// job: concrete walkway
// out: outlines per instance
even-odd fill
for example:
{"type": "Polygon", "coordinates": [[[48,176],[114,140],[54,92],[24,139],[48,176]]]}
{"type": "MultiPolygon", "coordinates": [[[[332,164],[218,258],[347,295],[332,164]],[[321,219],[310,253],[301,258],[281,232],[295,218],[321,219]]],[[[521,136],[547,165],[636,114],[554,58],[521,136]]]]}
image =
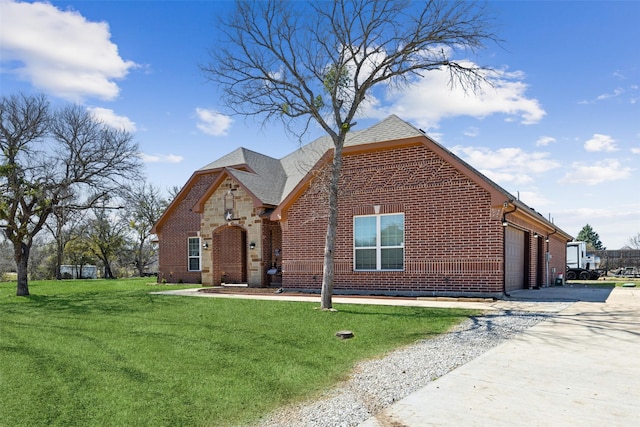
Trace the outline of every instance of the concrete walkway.
{"type": "Polygon", "coordinates": [[[361,427],[404,426],[640,426],[640,288],[617,288],[610,292],[606,302],[571,302],[553,318],[541,323],[422,388],[363,423],[361,427]]]}
{"type": "MultiPolygon", "coordinates": [[[[455,308],[486,310],[502,310],[544,312],[555,313],[565,309],[582,296],[584,291],[580,291],[580,296],[567,297],[553,298],[557,291],[552,291],[553,287],[548,290],[524,291],[516,295],[510,300],[492,300],[441,298],[413,298],[354,296],[333,296],[332,301],[335,306],[342,304],[393,305],[424,307],[455,308]]],[[[315,302],[320,304],[320,296],[315,294],[245,294],[241,292],[228,294],[222,293],[212,293],[200,292],[200,288],[175,290],[152,292],[152,294],[214,298],[250,299],[265,300],[273,300],[297,302],[315,302]]],[[[608,295],[609,290],[601,290],[598,296],[608,295]]]]}

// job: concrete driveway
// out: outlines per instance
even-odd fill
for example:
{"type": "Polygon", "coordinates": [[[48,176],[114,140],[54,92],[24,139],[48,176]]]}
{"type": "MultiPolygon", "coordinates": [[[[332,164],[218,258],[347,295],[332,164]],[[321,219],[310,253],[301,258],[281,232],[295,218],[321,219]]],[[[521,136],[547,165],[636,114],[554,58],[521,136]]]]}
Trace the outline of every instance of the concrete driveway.
{"type": "Polygon", "coordinates": [[[609,286],[597,286],[574,283],[568,284],[561,286],[557,286],[537,289],[509,291],[509,297],[505,300],[518,301],[558,302],[564,301],[569,302],[576,302],[580,301],[587,302],[598,302],[603,303],[607,301],[614,287],[613,285],[609,286]]]}
{"type": "MultiPolygon", "coordinates": [[[[574,293],[568,288],[547,288],[550,295],[568,297],[583,295],[588,300],[572,303],[554,316],[431,383],[363,423],[361,427],[396,426],[635,426],[640,425],[640,288],[616,288],[608,291],[606,302],[590,302],[604,290],[583,289],[574,293]]],[[[513,297],[531,297],[535,291],[514,292],[513,297]]]]}

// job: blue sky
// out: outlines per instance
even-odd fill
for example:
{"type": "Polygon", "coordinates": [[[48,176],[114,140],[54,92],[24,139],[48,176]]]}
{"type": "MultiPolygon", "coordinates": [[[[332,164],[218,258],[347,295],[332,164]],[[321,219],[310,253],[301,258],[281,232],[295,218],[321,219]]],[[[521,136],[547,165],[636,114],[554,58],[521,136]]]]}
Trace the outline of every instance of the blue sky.
{"type": "MultiPolygon", "coordinates": [[[[456,58],[499,69],[496,85],[472,96],[447,88],[445,75],[434,71],[403,92],[387,93],[357,121],[363,128],[393,112],[426,131],[429,135],[574,236],[589,222],[608,249],[618,249],[640,230],[640,1],[619,1],[491,1],[487,4],[494,15],[502,45],[491,45],[472,58],[456,58]]],[[[209,60],[209,51],[215,48],[217,19],[231,9],[233,3],[209,1],[77,1],[23,2],[0,0],[0,87],[2,95],[19,92],[45,93],[55,102],[79,102],[108,123],[135,132],[149,181],[162,189],[183,185],[194,171],[240,146],[279,158],[298,148],[299,141],[284,134],[277,123],[266,125],[228,115],[214,88],[198,67],[209,60]]],[[[314,128],[308,139],[322,135],[314,128]]]]}

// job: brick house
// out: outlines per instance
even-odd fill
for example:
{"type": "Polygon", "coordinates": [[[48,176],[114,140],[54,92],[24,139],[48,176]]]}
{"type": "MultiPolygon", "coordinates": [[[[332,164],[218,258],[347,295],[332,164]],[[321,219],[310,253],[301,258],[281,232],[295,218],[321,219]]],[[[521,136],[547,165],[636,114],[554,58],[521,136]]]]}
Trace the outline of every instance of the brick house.
{"type": "MultiPolygon", "coordinates": [[[[369,293],[399,295],[471,295],[498,296],[510,290],[550,285],[566,265],[566,244],[572,237],[417,129],[394,115],[371,127],[351,134],[345,144],[340,184],[338,237],[335,258],[335,293],[369,293]]],[[[273,286],[317,292],[321,285],[327,207],[325,177],[332,155],[330,138],[322,137],[279,160],[242,148],[236,150],[196,171],[154,227],[159,243],[159,280],[201,284],[211,286],[223,283],[245,283],[251,286],[273,286]]]]}

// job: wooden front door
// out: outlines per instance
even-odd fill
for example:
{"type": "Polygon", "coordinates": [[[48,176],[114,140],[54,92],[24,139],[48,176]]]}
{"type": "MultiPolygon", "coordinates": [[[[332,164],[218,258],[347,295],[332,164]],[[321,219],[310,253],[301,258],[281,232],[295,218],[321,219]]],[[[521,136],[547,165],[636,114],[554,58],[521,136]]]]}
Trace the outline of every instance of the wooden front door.
{"type": "MultiPolygon", "coordinates": [[[[219,246],[217,251],[218,255],[218,269],[224,283],[232,284],[247,283],[247,253],[246,234],[245,230],[239,227],[230,226],[221,228],[219,235],[219,239],[216,239],[219,246]]],[[[217,263],[214,258],[214,265],[217,263]]]]}

